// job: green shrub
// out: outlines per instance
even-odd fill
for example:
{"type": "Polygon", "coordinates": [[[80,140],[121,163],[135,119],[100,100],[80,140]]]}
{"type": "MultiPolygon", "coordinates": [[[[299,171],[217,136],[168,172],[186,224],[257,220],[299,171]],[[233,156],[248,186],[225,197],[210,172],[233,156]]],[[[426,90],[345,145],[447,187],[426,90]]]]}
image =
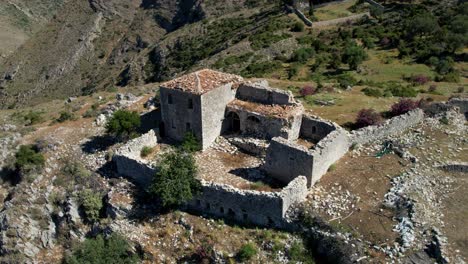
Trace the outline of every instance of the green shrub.
{"type": "Polygon", "coordinates": [[[363,92],[366,96],[377,97],[382,97],[384,95],[381,89],[371,88],[368,87],[362,90],[363,92]]]}
{"type": "Polygon", "coordinates": [[[298,48],[300,49],[296,50],[292,56],[291,60],[295,62],[305,63],[306,62],[315,55],[315,50],[312,48],[298,48]]]}
{"type": "Polygon", "coordinates": [[[192,153],[193,152],[199,151],[202,149],[201,145],[196,137],[193,133],[189,132],[185,134],[181,145],[181,149],[186,152],[192,153]]]}
{"type": "Polygon", "coordinates": [[[341,88],[344,89],[348,87],[349,86],[351,87],[357,84],[357,80],[352,76],[349,74],[342,74],[337,77],[337,80],[341,88]]]}
{"type": "Polygon", "coordinates": [[[282,66],[281,62],[277,61],[270,62],[266,61],[266,62],[253,63],[248,66],[243,70],[242,70],[241,74],[246,77],[260,77],[264,76],[264,75],[272,72],[277,69],[281,68],[282,66]]]}
{"type": "Polygon", "coordinates": [[[247,243],[242,246],[237,254],[238,259],[242,262],[247,261],[251,259],[257,254],[257,250],[256,246],[252,243],[247,243]]]}
{"type": "Polygon", "coordinates": [[[137,130],[141,124],[141,120],[139,115],[136,111],[131,112],[126,110],[119,110],[114,113],[112,117],[108,122],[106,126],[107,133],[111,134],[120,138],[126,139],[135,135],[137,130]]]}
{"type": "Polygon", "coordinates": [[[201,182],[196,178],[197,170],[194,157],[189,153],[184,153],[180,151],[170,153],[166,154],[160,164],[159,170],[153,178],[152,183],[148,190],[149,193],[160,198],[164,207],[171,207],[180,205],[190,200],[201,191],[201,182]]]}
{"type": "Polygon", "coordinates": [[[302,22],[298,21],[297,21],[291,29],[291,31],[296,32],[303,32],[305,28],[304,24],[302,22]]]}
{"type": "Polygon", "coordinates": [[[67,111],[62,111],[61,113],[60,111],[60,116],[58,117],[56,121],[60,123],[62,123],[69,120],[74,120],[75,118],[74,114],[67,111]]]}
{"type": "Polygon", "coordinates": [[[81,192],[80,191],[79,197],[80,203],[82,207],[88,221],[92,222],[96,222],[99,220],[100,216],[100,212],[103,207],[103,203],[102,198],[100,194],[92,191],[90,190],[85,190],[81,192]]]}
{"type": "Polygon", "coordinates": [[[311,253],[304,247],[303,243],[298,242],[294,242],[291,246],[288,253],[289,253],[289,257],[293,263],[295,263],[314,264],[315,263],[311,253]]]}
{"type": "Polygon", "coordinates": [[[82,163],[74,161],[70,161],[68,162],[67,162],[62,170],[65,175],[71,176],[74,180],[78,182],[82,182],[86,181],[90,178],[92,174],[82,163]]]}
{"type": "Polygon", "coordinates": [[[354,41],[350,41],[345,46],[342,58],[342,62],[348,64],[351,70],[356,70],[360,64],[362,64],[363,61],[367,59],[367,54],[363,48],[357,45],[354,41]]]}
{"type": "Polygon", "coordinates": [[[110,263],[131,264],[140,262],[137,255],[131,252],[130,244],[122,237],[120,235],[112,234],[109,238],[105,239],[100,235],[95,238],[88,238],[83,242],[74,248],[70,256],[66,257],[64,262],[67,264],[79,264],[83,263],[92,264],[106,264],[110,263]]]}
{"type": "Polygon", "coordinates": [[[146,146],[145,146],[141,149],[140,156],[144,158],[148,156],[152,153],[153,149],[153,148],[146,146]]]}
{"type": "Polygon", "coordinates": [[[389,91],[393,96],[402,97],[415,97],[418,95],[418,91],[412,87],[408,86],[404,86],[397,84],[389,84],[390,87],[385,90],[389,91]]]}
{"type": "Polygon", "coordinates": [[[35,146],[31,145],[22,145],[18,151],[15,155],[16,160],[15,162],[15,166],[17,170],[22,171],[24,172],[29,171],[36,169],[42,169],[45,163],[45,159],[44,157],[35,146]]]}
{"type": "Polygon", "coordinates": [[[25,119],[26,125],[34,125],[43,121],[42,113],[37,111],[30,111],[22,117],[25,119]]]}

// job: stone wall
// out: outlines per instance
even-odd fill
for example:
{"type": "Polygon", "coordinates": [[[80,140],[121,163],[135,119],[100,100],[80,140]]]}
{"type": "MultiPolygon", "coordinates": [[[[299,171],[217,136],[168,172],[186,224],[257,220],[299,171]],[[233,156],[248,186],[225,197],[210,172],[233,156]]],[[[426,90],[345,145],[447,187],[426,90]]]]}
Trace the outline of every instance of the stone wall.
{"type": "Polygon", "coordinates": [[[272,140],[267,150],[267,154],[263,168],[268,174],[268,175],[286,183],[290,182],[300,175],[304,175],[308,181],[308,185],[310,185],[313,171],[313,156],[311,152],[304,147],[286,139],[280,137],[272,138],[272,140]]]}
{"type": "Polygon", "coordinates": [[[281,118],[273,116],[267,116],[248,110],[230,106],[228,104],[227,113],[234,112],[239,116],[240,122],[240,132],[244,135],[248,135],[266,139],[270,139],[276,137],[281,137],[293,140],[298,139],[302,118],[302,114],[300,111],[288,118],[281,118]]]}
{"type": "Polygon", "coordinates": [[[446,171],[451,172],[459,172],[468,173],[468,162],[455,162],[440,166],[439,168],[446,171]]]}
{"type": "Polygon", "coordinates": [[[225,114],[227,104],[234,99],[235,92],[232,88],[232,84],[228,84],[218,88],[206,93],[201,96],[201,104],[202,138],[201,142],[203,149],[208,148],[216,139],[221,134],[222,130],[222,126],[225,114]]]}
{"type": "Polygon", "coordinates": [[[274,138],[271,142],[267,152],[264,166],[264,170],[271,176],[283,182],[288,183],[300,175],[304,175],[307,179],[307,186],[311,186],[316,182],[327,172],[328,168],[346,154],[349,148],[350,143],[349,138],[349,133],[334,123],[311,117],[303,117],[301,129],[301,134],[318,142],[312,149],[308,149],[301,145],[293,141],[280,138],[274,138]]]}
{"type": "Polygon", "coordinates": [[[407,113],[403,115],[398,116],[386,121],[382,124],[377,126],[371,126],[352,131],[351,136],[351,142],[354,144],[366,144],[373,141],[381,140],[393,135],[402,133],[404,131],[418,124],[423,120],[424,116],[424,112],[420,109],[416,109],[407,113]]]}
{"type": "Polygon", "coordinates": [[[141,151],[143,147],[155,147],[157,144],[157,138],[154,130],[150,130],[149,132],[139,137],[128,142],[116,150],[112,160],[116,167],[117,173],[122,176],[128,178],[141,185],[146,186],[150,183],[152,178],[156,174],[156,169],[151,166],[147,160],[141,158],[141,151]]]}
{"type": "Polygon", "coordinates": [[[286,213],[292,204],[303,201],[307,194],[306,181],[305,177],[297,177],[297,179],[289,184],[282,192],[263,192],[248,190],[241,190],[228,185],[214,183],[202,182],[203,190],[201,195],[186,205],[188,209],[198,212],[244,223],[250,223],[263,226],[282,227],[286,213]]]}
{"type": "Polygon", "coordinates": [[[466,119],[468,119],[468,98],[453,98],[448,101],[448,103],[449,105],[458,107],[461,114],[464,114],[466,119]]]}
{"type": "Polygon", "coordinates": [[[332,123],[333,122],[326,121],[314,116],[303,115],[302,120],[300,131],[300,138],[308,139],[317,142],[326,137],[330,133],[336,129],[336,124],[332,123]]]}
{"type": "Polygon", "coordinates": [[[330,166],[332,165],[347,153],[350,145],[349,134],[348,132],[341,128],[340,128],[330,133],[315,146],[311,153],[313,157],[313,170],[311,180],[309,183],[309,187],[313,185],[325,174],[326,174],[330,166]]]}
{"type": "Polygon", "coordinates": [[[200,142],[202,142],[202,129],[201,96],[179,90],[160,87],[161,114],[164,126],[165,135],[176,140],[182,140],[188,131],[192,131],[200,142]],[[192,99],[192,109],[189,108],[189,100],[192,99]],[[172,103],[169,102],[169,96],[172,96],[172,103]]]}
{"type": "Polygon", "coordinates": [[[250,82],[241,84],[237,90],[236,97],[241,100],[255,102],[263,104],[267,104],[288,105],[295,103],[294,97],[291,92],[279,89],[272,88],[268,86],[268,82],[263,81],[254,83],[250,82]]]}

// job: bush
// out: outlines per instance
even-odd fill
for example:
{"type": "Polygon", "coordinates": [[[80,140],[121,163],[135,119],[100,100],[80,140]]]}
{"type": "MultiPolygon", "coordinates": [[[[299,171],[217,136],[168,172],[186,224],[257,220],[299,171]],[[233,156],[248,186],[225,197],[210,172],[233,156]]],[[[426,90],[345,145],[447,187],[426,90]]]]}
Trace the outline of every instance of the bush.
{"type": "Polygon", "coordinates": [[[189,132],[185,134],[181,145],[181,149],[186,152],[192,153],[193,152],[199,151],[202,149],[201,145],[196,137],[193,133],[189,132]]]}
{"type": "Polygon", "coordinates": [[[45,159],[44,157],[35,146],[31,145],[22,145],[18,151],[15,155],[16,160],[15,163],[15,167],[18,171],[23,172],[28,172],[33,170],[42,169],[45,163],[45,159]]]}
{"type": "Polygon", "coordinates": [[[428,92],[431,93],[436,93],[437,91],[437,86],[433,84],[434,85],[430,85],[429,89],[428,87],[428,92]]]}
{"type": "Polygon", "coordinates": [[[304,24],[301,22],[297,21],[292,28],[291,31],[296,32],[303,32],[305,28],[304,24]]]}
{"type": "Polygon", "coordinates": [[[301,48],[297,50],[296,50],[293,55],[291,60],[295,62],[305,63],[306,62],[315,55],[315,50],[312,48],[301,48]]]}
{"type": "Polygon", "coordinates": [[[412,75],[409,79],[410,82],[414,85],[423,85],[429,82],[430,81],[430,77],[426,76],[422,74],[417,74],[419,75],[412,75]]]}
{"type": "Polygon", "coordinates": [[[418,91],[413,88],[409,86],[404,86],[397,84],[390,84],[390,87],[386,89],[394,96],[401,97],[416,97],[418,93],[418,91]]]}
{"type": "Polygon", "coordinates": [[[317,89],[311,86],[304,86],[299,92],[301,96],[305,97],[306,96],[314,95],[317,91],[317,89]]]}
{"type": "Polygon", "coordinates": [[[380,124],[382,122],[382,118],[380,114],[378,113],[373,109],[363,109],[361,110],[360,110],[357,116],[355,123],[355,127],[357,128],[361,128],[369,126],[374,125],[380,124]]]}
{"type": "Polygon", "coordinates": [[[96,193],[90,190],[85,190],[80,193],[79,196],[80,203],[83,209],[86,216],[87,220],[91,222],[95,222],[99,220],[100,216],[100,212],[103,207],[102,197],[101,197],[99,193],[96,193]]]}
{"type": "Polygon", "coordinates": [[[139,114],[136,112],[132,112],[124,110],[119,110],[114,113],[112,117],[108,122],[106,126],[107,133],[112,134],[117,137],[126,139],[136,134],[137,130],[141,124],[141,120],[139,114]]]}
{"type": "Polygon", "coordinates": [[[170,207],[180,205],[190,200],[201,191],[201,184],[197,178],[196,180],[197,169],[194,158],[191,154],[178,151],[169,153],[161,161],[159,170],[153,178],[152,183],[148,190],[149,193],[158,197],[161,199],[163,206],[170,207]]]}
{"type": "Polygon", "coordinates": [[[349,85],[351,87],[355,85],[356,85],[357,81],[354,77],[349,74],[342,74],[337,77],[337,80],[339,84],[342,89],[346,89],[349,85]]]}
{"type": "Polygon", "coordinates": [[[74,248],[70,256],[66,257],[64,262],[67,264],[76,264],[83,263],[94,264],[117,263],[122,263],[129,264],[138,263],[139,259],[135,254],[131,252],[131,248],[128,242],[122,237],[119,235],[113,234],[106,239],[100,235],[95,238],[88,238],[83,242],[74,248]]]}
{"type": "Polygon", "coordinates": [[[357,70],[358,66],[367,58],[367,55],[364,49],[356,44],[355,42],[351,41],[350,41],[345,46],[342,58],[342,62],[348,64],[351,70],[357,70]]]}
{"type": "Polygon", "coordinates": [[[241,71],[241,75],[245,76],[246,77],[261,77],[266,74],[270,73],[277,69],[281,68],[282,66],[281,62],[277,61],[272,61],[274,62],[265,61],[267,62],[263,62],[253,63],[249,65],[243,70],[241,71]]]}
{"type": "Polygon", "coordinates": [[[463,86],[461,86],[457,88],[457,93],[463,93],[465,89],[463,86]]]}
{"type": "Polygon", "coordinates": [[[144,158],[148,156],[152,153],[153,149],[151,147],[145,146],[141,149],[140,156],[144,158]]]}
{"type": "Polygon", "coordinates": [[[313,258],[310,252],[306,249],[302,243],[298,242],[294,242],[291,246],[288,253],[289,253],[289,257],[293,263],[295,263],[314,264],[315,263],[313,258]]]}
{"type": "Polygon", "coordinates": [[[384,95],[381,89],[371,88],[368,87],[362,90],[365,95],[367,96],[376,97],[380,97],[384,96],[384,95]]]}
{"type": "Polygon", "coordinates": [[[252,243],[247,243],[241,247],[237,255],[238,259],[242,262],[250,260],[251,258],[257,254],[257,250],[256,246],[252,243]]]}
{"type": "Polygon", "coordinates": [[[391,108],[390,112],[391,116],[396,116],[404,114],[408,112],[417,108],[418,108],[418,102],[410,99],[401,99],[400,101],[392,105],[391,108]]]}
{"type": "Polygon", "coordinates": [[[75,118],[74,114],[71,113],[67,111],[62,111],[61,113],[60,111],[60,116],[58,117],[56,121],[60,123],[62,123],[69,120],[74,120],[75,118]]]}
{"type": "Polygon", "coordinates": [[[32,125],[39,123],[43,121],[43,118],[41,113],[36,111],[29,111],[28,113],[23,116],[23,117],[25,121],[27,126],[32,125]]]}

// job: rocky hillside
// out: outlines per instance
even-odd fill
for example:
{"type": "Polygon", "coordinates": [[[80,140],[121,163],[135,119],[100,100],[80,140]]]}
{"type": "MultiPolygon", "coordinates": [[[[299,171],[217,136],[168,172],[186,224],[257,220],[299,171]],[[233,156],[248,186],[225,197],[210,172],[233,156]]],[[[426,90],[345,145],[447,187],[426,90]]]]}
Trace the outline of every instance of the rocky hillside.
{"type": "MultiPolygon", "coordinates": [[[[0,108],[10,108],[42,102],[54,98],[62,98],[70,95],[87,94],[97,90],[111,88],[117,85],[139,84],[170,78],[175,74],[193,67],[198,62],[213,56],[246,39],[250,33],[275,18],[279,11],[276,4],[270,4],[265,1],[255,1],[139,0],[126,1],[120,0],[94,0],[62,1],[56,0],[49,6],[32,1],[18,5],[10,1],[0,5],[0,12],[6,8],[17,8],[25,16],[37,13],[37,20],[33,15],[28,22],[32,26],[21,28],[28,35],[17,41],[15,45],[24,44],[0,62],[0,108]],[[47,16],[39,16],[44,8],[55,12],[46,12],[47,16]]],[[[15,50],[3,45],[2,49],[15,50]]],[[[8,23],[14,23],[11,17],[8,23]]]]}

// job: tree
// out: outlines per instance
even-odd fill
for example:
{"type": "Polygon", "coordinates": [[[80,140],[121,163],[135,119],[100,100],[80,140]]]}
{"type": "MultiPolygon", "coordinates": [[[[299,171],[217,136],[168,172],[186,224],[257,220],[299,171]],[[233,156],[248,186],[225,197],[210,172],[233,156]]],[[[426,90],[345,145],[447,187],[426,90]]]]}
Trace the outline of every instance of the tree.
{"type": "Polygon", "coordinates": [[[342,59],[343,63],[345,63],[349,65],[350,69],[355,70],[356,70],[361,63],[367,58],[367,55],[364,49],[356,44],[355,42],[351,41],[346,44],[343,54],[342,59]]]}
{"type": "Polygon", "coordinates": [[[129,264],[138,263],[138,256],[131,252],[130,244],[121,236],[116,234],[113,234],[106,239],[100,235],[95,238],[89,238],[74,248],[72,254],[63,261],[67,264],[78,264],[82,263],[95,264],[107,264],[111,263],[116,264],[129,264]]]}
{"type": "Polygon", "coordinates": [[[136,131],[141,124],[141,120],[139,114],[134,111],[132,112],[124,110],[119,110],[114,113],[112,117],[108,122],[106,126],[107,133],[112,134],[120,138],[126,138],[130,137],[136,133],[136,131]]]}
{"type": "Polygon", "coordinates": [[[424,14],[420,14],[414,17],[407,22],[406,29],[408,36],[409,39],[412,39],[416,36],[422,37],[423,36],[428,36],[432,35],[440,29],[439,25],[437,21],[437,18],[430,14],[426,13],[424,14]]]}
{"type": "Polygon", "coordinates": [[[154,177],[148,191],[161,199],[163,206],[168,207],[178,206],[192,199],[201,191],[201,185],[200,180],[196,179],[197,169],[194,158],[191,154],[180,151],[174,151],[176,152],[169,153],[163,158],[159,170],[154,177]]]}

